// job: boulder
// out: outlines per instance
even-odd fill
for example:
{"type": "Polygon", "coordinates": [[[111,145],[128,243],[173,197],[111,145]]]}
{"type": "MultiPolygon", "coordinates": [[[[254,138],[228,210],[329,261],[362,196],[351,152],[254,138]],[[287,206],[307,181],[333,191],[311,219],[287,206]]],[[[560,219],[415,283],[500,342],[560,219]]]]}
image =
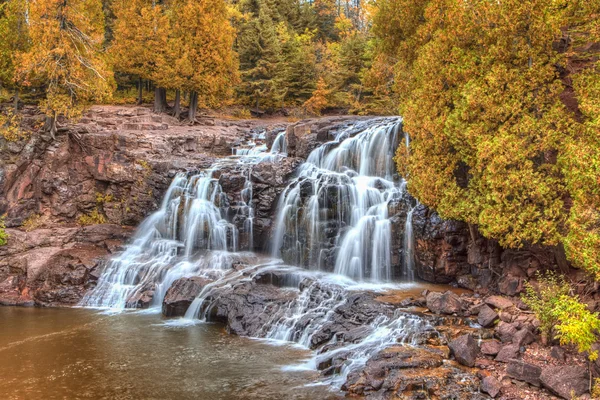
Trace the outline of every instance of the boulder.
{"type": "Polygon", "coordinates": [[[483,305],[479,311],[478,318],[478,323],[483,327],[487,328],[492,326],[498,317],[498,314],[491,308],[487,305],[483,305]]]}
{"type": "Polygon", "coordinates": [[[498,325],[495,330],[496,335],[499,337],[502,342],[507,343],[511,343],[515,334],[516,334],[518,330],[516,324],[512,323],[508,323],[503,321],[501,321],[498,325]]]}
{"type": "Polygon", "coordinates": [[[450,342],[449,347],[452,353],[456,359],[459,363],[469,367],[474,367],[476,358],[479,352],[479,347],[477,343],[471,334],[466,334],[461,336],[450,342]]]}
{"type": "Polygon", "coordinates": [[[484,341],[481,345],[481,352],[486,355],[496,356],[502,347],[502,345],[499,341],[495,340],[486,340],[488,341],[484,341]]]}
{"type": "Polygon", "coordinates": [[[540,376],[542,371],[541,367],[518,360],[513,359],[508,362],[507,373],[511,378],[526,382],[535,386],[540,386],[540,376]]]}
{"type": "Polygon", "coordinates": [[[167,291],[162,306],[162,313],[168,317],[183,316],[195,298],[199,295],[201,291],[210,281],[210,280],[200,277],[192,277],[188,278],[181,278],[175,281],[167,291]]]}
{"type": "Polygon", "coordinates": [[[565,399],[569,400],[573,398],[573,396],[578,397],[589,391],[589,375],[585,368],[578,366],[553,366],[543,368],[540,377],[541,384],[551,392],[565,399]]]}
{"type": "Polygon", "coordinates": [[[521,329],[513,336],[512,343],[517,345],[521,347],[521,346],[525,346],[530,344],[534,342],[535,338],[535,336],[528,330],[530,329],[521,329]]]}
{"type": "Polygon", "coordinates": [[[503,347],[502,348],[498,353],[495,359],[497,361],[507,363],[511,360],[517,358],[519,354],[520,350],[519,346],[515,344],[510,344],[503,347]]]}
{"type": "Polygon", "coordinates": [[[484,377],[481,384],[481,391],[488,394],[494,399],[499,393],[502,387],[502,385],[500,381],[494,377],[490,375],[491,376],[484,377]]]}
{"type": "Polygon", "coordinates": [[[485,300],[486,304],[498,309],[503,310],[505,309],[513,306],[513,304],[511,300],[501,296],[491,296],[486,299],[485,300]]]}
{"type": "Polygon", "coordinates": [[[426,304],[428,309],[432,312],[438,314],[452,314],[460,312],[462,308],[462,302],[459,296],[454,293],[450,291],[444,292],[446,293],[432,292],[428,293],[426,297],[426,304]]]}

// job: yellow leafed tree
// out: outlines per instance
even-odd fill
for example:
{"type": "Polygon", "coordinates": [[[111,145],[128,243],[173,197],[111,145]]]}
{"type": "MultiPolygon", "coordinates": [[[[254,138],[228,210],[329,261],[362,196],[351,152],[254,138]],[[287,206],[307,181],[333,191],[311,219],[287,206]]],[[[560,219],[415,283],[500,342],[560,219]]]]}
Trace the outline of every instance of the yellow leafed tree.
{"type": "Polygon", "coordinates": [[[46,89],[46,98],[39,106],[48,117],[46,127],[53,137],[57,129],[57,117],[62,115],[69,118],[80,115],[85,105],[91,102],[101,102],[110,97],[114,86],[113,74],[105,58],[102,47],[104,39],[104,16],[101,0],[31,0],[28,4],[28,24],[31,46],[28,51],[17,54],[17,76],[23,79],[26,84],[36,81],[43,82],[46,89]]]}

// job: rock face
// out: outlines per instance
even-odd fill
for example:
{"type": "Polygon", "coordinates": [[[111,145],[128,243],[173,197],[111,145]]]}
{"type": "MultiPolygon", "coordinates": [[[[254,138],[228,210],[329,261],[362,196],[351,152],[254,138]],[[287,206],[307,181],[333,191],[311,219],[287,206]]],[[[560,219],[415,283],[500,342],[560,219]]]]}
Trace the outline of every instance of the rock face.
{"type": "Polygon", "coordinates": [[[86,227],[56,227],[48,229],[38,229],[30,232],[8,229],[9,240],[7,245],[0,247],[0,305],[75,305],[83,296],[89,287],[97,278],[95,272],[108,256],[119,250],[119,246],[130,234],[132,230],[115,225],[95,225],[86,227]]]}
{"type": "Polygon", "coordinates": [[[169,317],[183,316],[193,301],[200,293],[203,288],[212,281],[201,277],[192,277],[188,278],[182,278],[175,281],[167,291],[162,306],[162,314],[169,317]]]}

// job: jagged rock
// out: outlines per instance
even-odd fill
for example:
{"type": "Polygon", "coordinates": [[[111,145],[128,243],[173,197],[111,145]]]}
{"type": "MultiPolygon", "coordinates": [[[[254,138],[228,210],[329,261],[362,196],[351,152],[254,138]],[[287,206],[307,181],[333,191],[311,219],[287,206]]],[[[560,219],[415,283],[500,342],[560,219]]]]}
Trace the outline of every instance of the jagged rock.
{"type": "Polygon", "coordinates": [[[205,286],[212,281],[201,277],[191,277],[189,278],[181,278],[175,281],[167,291],[164,298],[162,306],[162,314],[168,317],[183,316],[191,304],[205,286]]]}
{"type": "Polygon", "coordinates": [[[499,394],[502,387],[502,384],[494,377],[490,375],[483,378],[481,385],[481,390],[485,393],[489,394],[492,398],[494,398],[499,394]]]}
{"type": "Polygon", "coordinates": [[[451,351],[454,355],[457,361],[462,364],[470,367],[474,367],[476,358],[479,352],[479,348],[476,342],[471,334],[467,334],[459,337],[449,343],[449,347],[451,351]]]}
{"type": "Polygon", "coordinates": [[[508,362],[507,369],[507,373],[511,378],[526,382],[535,386],[540,386],[540,376],[542,371],[541,367],[522,361],[512,359],[508,362]]]}
{"type": "Polygon", "coordinates": [[[516,324],[501,321],[498,325],[495,330],[496,335],[499,337],[502,342],[507,343],[512,342],[514,336],[518,330],[516,324]]]}
{"type": "Polygon", "coordinates": [[[426,297],[426,304],[428,309],[432,312],[438,314],[453,314],[461,311],[462,307],[462,303],[460,297],[451,291],[444,292],[446,293],[432,292],[428,293],[426,297]]]}
{"type": "Polygon", "coordinates": [[[501,348],[496,357],[495,360],[501,362],[508,363],[509,361],[518,357],[520,351],[520,347],[518,345],[514,344],[510,344],[501,348]]]}
{"type": "Polygon", "coordinates": [[[520,330],[513,336],[512,343],[516,344],[521,347],[521,346],[525,346],[534,342],[535,338],[535,336],[529,331],[530,330],[525,328],[520,330]]]}
{"type": "Polygon", "coordinates": [[[495,340],[486,340],[488,341],[484,341],[481,345],[481,352],[484,354],[494,356],[498,354],[502,347],[502,345],[499,341],[495,340]]]}
{"type": "Polygon", "coordinates": [[[589,386],[589,376],[585,368],[577,366],[558,366],[554,367],[547,367],[543,368],[540,378],[542,385],[553,393],[565,399],[569,400],[573,398],[573,396],[578,397],[588,392],[589,386]]]}
{"type": "Polygon", "coordinates": [[[498,317],[498,314],[488,306],[484,305],[480,310],[478,316],[478,323],[485,328],[493,326],[494,323],[498,317]]]}

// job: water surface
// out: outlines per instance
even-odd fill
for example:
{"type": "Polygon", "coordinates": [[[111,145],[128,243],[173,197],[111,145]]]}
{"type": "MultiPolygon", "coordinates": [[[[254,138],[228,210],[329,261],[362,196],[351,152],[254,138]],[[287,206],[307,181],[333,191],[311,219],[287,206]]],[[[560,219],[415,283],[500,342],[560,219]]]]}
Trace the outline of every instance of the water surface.
{"type": "Polygon", "coordinates": [[[324,386],[310,384],[319,380],[317,373],[310,371],[284,371],[285,366],[298,363],[310,356],[308,351],[286,345],[275,346],[258,341],[227,334],[222,326],[217,324],[203,324],[184,327],[166,327],[160,315],[136,312],[107,315],[94,310],[82,309],[52,309],[0,307],[0,399],[192,399],[199,400],[228,399],[333,399],[339,397],[324,386]]]}

